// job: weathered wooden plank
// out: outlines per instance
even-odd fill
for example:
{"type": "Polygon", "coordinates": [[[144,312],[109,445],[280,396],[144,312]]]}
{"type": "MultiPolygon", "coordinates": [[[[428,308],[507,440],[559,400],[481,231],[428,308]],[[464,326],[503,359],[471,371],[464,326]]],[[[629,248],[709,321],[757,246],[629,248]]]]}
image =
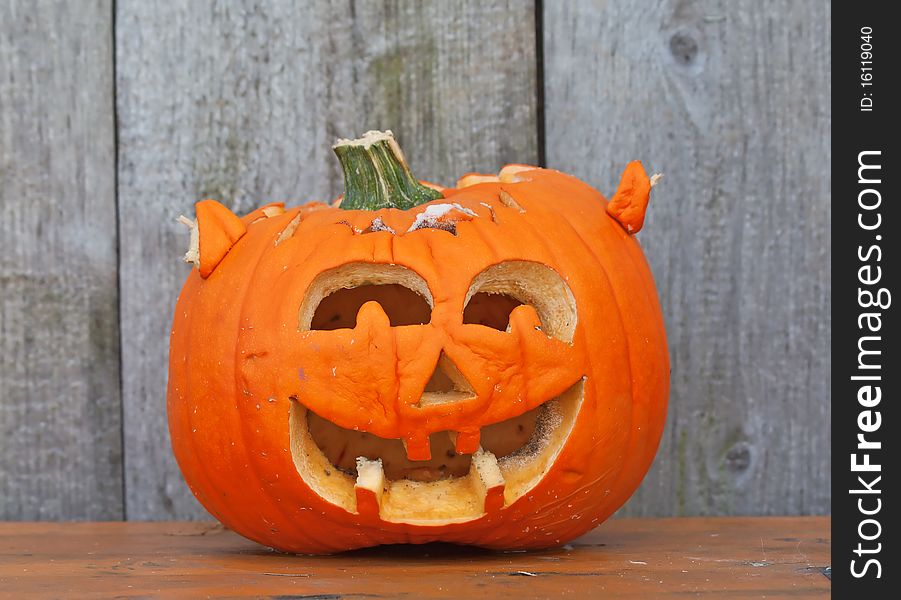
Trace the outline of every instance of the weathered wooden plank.
{"type": "Polygon", "coordinates": [[[120,411],[112,46],[112,7],[106,0],[66,4],[14,0],[0,4],[0,286],[0,519],[119,519],[123,510],[120,411]]]}
{"type": "Polygon", "coordinates": [[[418,176],[449,184],[458,175],[477,168],[494,169],[509,161],[537,161],[534,3],[530,1],[376,2],[336,3],[321,0],[296,6],[289,2],[255,3],[148,3],[131,0],[117,2],[117,69],[120,156],[119,160],[124,404],[128,518],[189,518],[204,515],[183,483],[171,455],[165,423],[166,355],[172,307],[188,269],[178,264],[188,239],[175,220],[179,213],[191,214],[193,201],[213,196],[240,213],[267,201],[282,200],[293,203],[334,198],[341,190],[339,170],[329,146],[337,136],[352,136],[371,128],[390,128],[396,132],[418,176]]]}
{"type": "Polygon", "coordinates": [[[276,553],[211,523],[81,523],[73,525],[0,523],[0,578],[5,582],[4,591],[17,599],[173,596],[177,597],[330,598],[555,598],[559,597],[645,599],[700,597],[721,598],[827,598],[831,587],[827,569],[830,558],[829,519],[824,517],[727,518],[616,519],[561,548],[523,553],[496,552],[444,544],[386,546],[331,556],[298,556],[276,553]]]}
{"type": "Polygon", "coordinates": [[[544,3],[547,158],[549,165],[576,173],[610,194],[626,161],[637,158],[667,175],[654,194],[645,230],[639,235],[653,266],[665,312],[672,358],[672,390],[669,420],[655,468],[624,512],[632,515],[822,513],[830,511],[830,483],[830,10],[818,0],[717,2],[713,0],[645,2],[644,1],[544,3]]]}

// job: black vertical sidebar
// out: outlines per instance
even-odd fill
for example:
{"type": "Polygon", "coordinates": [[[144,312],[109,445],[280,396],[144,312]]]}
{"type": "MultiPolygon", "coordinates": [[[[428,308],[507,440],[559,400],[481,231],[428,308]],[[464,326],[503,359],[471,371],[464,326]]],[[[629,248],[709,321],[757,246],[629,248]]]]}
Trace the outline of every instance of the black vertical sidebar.
{"type": "Polygon", "coordinates": [[[832,56],[832,194],[832,443],[833,495],[832,581],[834,598],[897,598],[901,592],[901,566],[899,562],[897,521],[899,495],[888,491],[899,487],[901,442],[901,355],[899,351],[898,302],[900,304],[898,238],[901,234],[901,216],[898,180],[901,176],[897,138],[901,133],[896,115],[901,108],[896,73],[901,63],[901,27],[890,15],[893,3],[859,2],[833,3],[832,56]]]}

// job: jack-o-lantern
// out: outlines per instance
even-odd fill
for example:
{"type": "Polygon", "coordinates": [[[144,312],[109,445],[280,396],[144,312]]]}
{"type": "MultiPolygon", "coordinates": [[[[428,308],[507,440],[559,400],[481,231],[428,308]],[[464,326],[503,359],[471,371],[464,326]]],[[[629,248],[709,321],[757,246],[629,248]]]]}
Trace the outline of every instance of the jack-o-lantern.
{"type": "Polygon", "coordinates": [[[341,140],[335,147],[345,173],[346,194],[332,205],[313,203],[289,209],[271,203],[240,219],[213,200],[198,203],[187,260],[195,264],[177,303],[171,339],[168,409],[172,445],[186,480],[201,503],[225,525],[260,543],[290,552],[323,553],[388,543],[452,542],[494,548],[541,548],[563,543],[597,525],[626,501],[649,468],[664,425],[670,372],[663,323],[651,274],[634,234],[640,229],[652,183],[638,162],[630,163],[611,202],[583,182],[556,171],[509,164],[496,176],[468,174],[453,189],[421,184],[414,179],[390,133],[371,132],[358,140],[341,140]]]}

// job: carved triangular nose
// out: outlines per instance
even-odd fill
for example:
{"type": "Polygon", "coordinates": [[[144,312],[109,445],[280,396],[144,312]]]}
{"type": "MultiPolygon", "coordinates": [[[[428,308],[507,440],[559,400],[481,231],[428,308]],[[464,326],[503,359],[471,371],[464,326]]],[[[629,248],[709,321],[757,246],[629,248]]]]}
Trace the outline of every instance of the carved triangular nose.
{"type": "Polygon", "coordinates": [[[454,363],[442,349],[433,373],[428,381],[418,404],[421,407],[439,404],[444,404],[472,398],[475,396],[473,388],[454,363]]]}

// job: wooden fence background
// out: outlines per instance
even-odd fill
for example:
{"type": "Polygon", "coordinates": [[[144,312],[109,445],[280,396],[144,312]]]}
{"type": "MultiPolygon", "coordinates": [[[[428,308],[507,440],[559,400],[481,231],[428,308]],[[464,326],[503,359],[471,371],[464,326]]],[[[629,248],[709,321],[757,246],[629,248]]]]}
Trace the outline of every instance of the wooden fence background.
{"type": "Polygon", "coordinates": [[[609,195],[626,161],[635,158],[667,176],[655,192],[642,241],[652,264],[665,312],[673,367],[670,417],[655,467],[623,512],[634,515],[827,513],[830,505],[830,8],[823,0],[621,0],[599,1],[466,0],[145,2],[137,0],[5,0],[0,9],[0,519],[160,519],[205,517],[182,480],[168,446],[165,412],[167,343],[172,307],[188,268],[179,261],[188,237],[174,219],[202,197],[215,197],[240,212],[274,199],[294,203],[336,196],[342,183],[329,143],[373,127],[394,129],[420,177],[447,184],[469,170],[491,171],[508,162],[540,163],[574,173],[609,195]]]}

